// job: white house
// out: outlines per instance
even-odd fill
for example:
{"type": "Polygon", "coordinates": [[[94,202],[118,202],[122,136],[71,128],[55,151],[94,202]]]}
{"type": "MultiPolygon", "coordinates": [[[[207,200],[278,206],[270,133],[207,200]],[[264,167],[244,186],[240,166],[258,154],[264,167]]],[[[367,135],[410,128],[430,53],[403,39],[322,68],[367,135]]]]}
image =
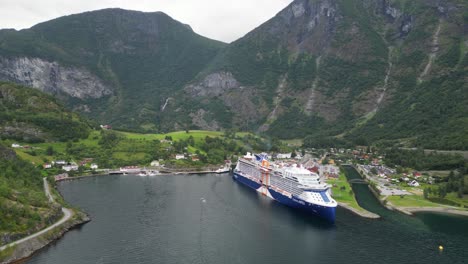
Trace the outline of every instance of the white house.
{"type": "Polygon", "coordinates": [[[76,171],[78,170],[78,166],[76,165],[65,165],[61,167],[63,168],[62,169],[68,172],[72,171],[76,171]]]}
{"type": "Polygon", "coordinates": [[[59,165],[65,165],[68,163],[66,161],[62,160],[58,160],[54,162],[54,164],[59,165]]]}
{"type": "Polygon", "coordinates": [[[21,148],[21,145],[17,144],[18,143],[14,143],[10,146],[13,148],[21,148]]]}
{"type": "Polygon", "coordinates": [[[278,159],[291,159],[291,157],[292,153],[278,153],[276,157],[278,159]]]}
{"type": "Polygon", "coordinates": [[[98,169],[98,165],[94,163],[90,165],[90,168],[94,170],[97,169],[98,169]]]}
{"type": "Polygon", "coordinates": [[[160,166],[160,162],[156,160],[152,161],[152,163],[151,161],[150,166],[155,167],[160,166]]]}
{"type": "Polygon", "coordinates": [[[414,180],[410,182],[409,181],[408,185],[414,187],[418,187],[421,185],[415,180],[414,180]]]}
{"type": "Polygon", "coordinates": [[[185,159],[185,155],[183,154],[176,154],[175,158],[177,159],[175,160],[185,159]]]}
{"type": "Polygon", "coordinates": [[[49,169],[52,168],[52,165],[48,163],[44,163],[46,164],[43,164],[43,168],[45,169],[49,169]]]}

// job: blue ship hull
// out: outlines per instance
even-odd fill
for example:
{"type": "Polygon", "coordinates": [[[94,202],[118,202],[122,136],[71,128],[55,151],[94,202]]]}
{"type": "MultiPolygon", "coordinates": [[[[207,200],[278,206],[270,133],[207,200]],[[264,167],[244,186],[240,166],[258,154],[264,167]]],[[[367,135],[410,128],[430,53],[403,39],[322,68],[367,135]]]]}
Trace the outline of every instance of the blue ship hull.
{"type": "MultiPolygon", "coordinates": [[[[293,195],[291,198],[270,188],[268,188],[269,193],[273,199],[281,203],[290,207],[305,211],[308,213],[315,215],[328,221],[334,224],[335,218],[336,207],[328,207],[322,206],[307,202],[293,195]]],[[[262,187],[262,185],[239,174],[233,173],[233,178],[237,181],[255,190],[257,190],[262,187]]]]}

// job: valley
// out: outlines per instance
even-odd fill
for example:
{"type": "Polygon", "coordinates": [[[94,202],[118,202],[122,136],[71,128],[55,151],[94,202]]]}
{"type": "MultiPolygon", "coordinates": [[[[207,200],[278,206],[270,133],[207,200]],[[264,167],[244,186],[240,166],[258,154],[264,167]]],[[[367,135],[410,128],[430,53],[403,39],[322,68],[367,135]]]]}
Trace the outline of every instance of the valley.
{"type": "MultiPolygon", "coordinates": [[[[0,29],[0,263],[9,263],[29,256],[76,227],[69,239],[93,239],[88,245],[100,242],[94,235],[104,230],[119,234],[103,235],[102,248],[112,253],[97,260],[94,249],[84,248],[83,258],[98,263],[129,263],[145,259],[173,262],[207,263],[208,258],[224,263],[304,262],[300,255],[328,251],[319,247],[340,248],[345,254],[332,258],[353,263],[365,263],[353,257],[367,253],[371,264],[385,257],[402,263],[402,255],[393,252],[410,252],[404,243],[414,247],[413,263],[429,263],[437,257],[444,263],[455,263],[466,255],[466,250],[455,243],[466,244],[466,234],[462,232],[468,210],[468,3],[464,0],[425,1],[420,0],[294,0],[281,11],[237,40],[227,43],[202,36],[189,26],[162,12],[147,12],[110,8],[68,15],[42,22],[26,29],[0,29]],[[284,259],[272,238],[289,241],[290,237],[287,231],[304,244],[290,249],[298,259],[284,259]],[[161,234],[172,248],[156,243],[153,238],[161,234]],[[149,252],[143,242],[155,245],[155,251],[149,252]],[[442,242],[452,248],[448,253],[443,252],[442,242]],[[305,215],[305,211],[331,222],[305,215]],[[389,237],[392,247],[378,235],[389,237]],[[228,258],[245,254],[247,259],[228,258]],[[280,203],[304,211],[296,212],[280,203]],[[95,216],[92,223],[78,228],[95,216]],[[252,237],[253,229],[263,232],[252,237]],[[166,234],[167,229],[181,236],[166,234]],[[216,238],[222,233],[230,239],[216,238]],[[354,238],[362,242],[357,249],[354,238]]],[[[53,246],[32,257],[32,263],[65,263],[53,246]]],[[[71,262],[81,263],[82,257],[70,252],[75,247],[59,241],[56,248],[65,248],[71,262]]],[[[319,263],[330,263],[326,256],[319,263]]]]}

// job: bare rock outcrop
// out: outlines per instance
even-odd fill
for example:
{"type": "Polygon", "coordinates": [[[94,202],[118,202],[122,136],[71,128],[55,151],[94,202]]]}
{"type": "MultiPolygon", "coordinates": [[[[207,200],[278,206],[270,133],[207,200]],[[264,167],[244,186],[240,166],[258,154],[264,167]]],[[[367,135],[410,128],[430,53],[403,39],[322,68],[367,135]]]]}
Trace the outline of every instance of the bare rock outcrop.
{"type": "Polygon", "coordinates": [[[209,75],[205,77],[203,81],[199,83],[194,85],[190,85],[186,87],[186,91],[191,95],[195,97],[206,96],[210,97],[217,96],[221,95],[229,90],[233,89],[240,88],[239,82],[233,77],[232,73],[228,72],[216,72],[209,75]]]}
{"type": "Polygon", "coordinates": [[[113,89],[87,70],[82,68],[63,66],[57,62],[51,62],[39,58],[21,57],[8,58],[0,57],[0,80],[7,80],[36,88],[44,92],[55,95],[67,95],[75,98],[84,99],[96,99],[113,94],[113,89]]]}

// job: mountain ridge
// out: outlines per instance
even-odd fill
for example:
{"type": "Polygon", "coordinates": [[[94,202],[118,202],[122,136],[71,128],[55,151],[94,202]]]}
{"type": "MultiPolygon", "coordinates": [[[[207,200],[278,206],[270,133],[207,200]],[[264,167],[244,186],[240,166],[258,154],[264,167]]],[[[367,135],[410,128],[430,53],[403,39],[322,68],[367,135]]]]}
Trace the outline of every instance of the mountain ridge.
{"type": "MultiPolygon", "coordinates": [[[[47,57],[49,53],[68,62],[67,67],[83,69],[78,76],[86,76],[85,70],[103,80],[102,97],[80,99],[75,96],[58,95],[66,104],[99,120],[125,129],[150,132],[186,129],[248,129],[282,138],[303,138],[309,135],[312,139],[357,141],[382,142],[386,144],[402,143],[411,146],[439,147],[463,149],[468,146],[468,137],[463,129],[467,127],[463,118],[465,114],[466,68],[467,34],[463,25],[467,22],[466,3],[459,0],[433,1],[380,0],[296,0],[274,17],[239,39],[227,45],[200,37],[181,23],[166,17],[157,23],[142,23],[146,16],[167,16],[160,13],[151,14],[115,9],[105,9],[102,13],[115,12],[120,15],[112,16],[103,15],[96,21],[96,13],[90,12],[43,23],[36,29],[42,37],[23,35],[9,38],[7,31],[0,31],[0,80],[7,67],[1,63],[1,56],[27,56],[32,52],[26,47],[22,50],[11,50],[12,43],[25,43],[24,39],[33,39],[50,50],[41,54],[47,57]],[[108,30],[103,33],[101,29],[88,29],[86,25],[102,25],[102,21],[110,21],[108,30]],[[72,33],[78,40],[74,43],[65,37],[72,33]],[[140,28],[141,32],[130,32],[129,28],[140,28]],[[434,125],[427,125],[425,120],[435,120],[434,125]],[[440,105],[454,101],[454,107],[440,105]],[[454,126],[458,132],[449,131],[454,126]],[[433,138],[443,138],[440,143],[433,138]]],[[[87,81],[76,86],[101,87],[92,78],[82,78],[87,81]]]]}

